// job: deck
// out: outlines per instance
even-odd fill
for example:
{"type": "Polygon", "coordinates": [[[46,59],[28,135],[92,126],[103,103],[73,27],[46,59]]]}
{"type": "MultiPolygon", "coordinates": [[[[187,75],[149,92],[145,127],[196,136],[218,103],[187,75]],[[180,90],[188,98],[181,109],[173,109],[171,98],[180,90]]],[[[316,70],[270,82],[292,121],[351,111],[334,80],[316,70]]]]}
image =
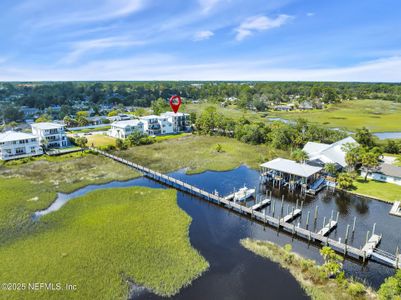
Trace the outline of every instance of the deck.
{"type": "Polygon", "coordinates": [[[271,202],[271,200],[269,199],[265,199],[255,204],[250,208],[253,210],[257,210],[261,209],[266,206],[270,204],[271,202]]]}
{"type": "Polygon", "coordinates": [[[396,216],[401,217],[401,203],[400,201],[396,201],[393,205],[389,213],[392,215],[396,216]]]}
{"type": "Polygon", "coordinates": [[[131,167],[141,172],[147,177],[178,190],[191,194],[204,200],[208,201],[225,208],[239,213],[245,215],[253,220],[258,221],[264,224],[278,229],[303,239],[329,246],[338,252],[342,253],[347,256],[363,260],[373,258],[382,262],[389,266],[396,268],[401,268],[401,256],[396,256],[384,251],[376,249],[381,240],[381,236],[373,234],[368,240],[366,244],[360,249],[329,238],[327,233],[323,235],[324,232],[314,232],[296,225],[291,222],[302,213],[302,209],[296,208],[290,213],[283,217],[279,218],[274,217],[245,206],[239,204],[203,190],[177,179],[129,161],[125,159],[94,148],[89,149],[116,161],[131,167]]]}
{"type": "Polygon", "coordinates": [[[323,236],[325,236],[327,235],[337,226],[337,222],[333,220],[330,220],[322,229],[318,231],[318,235],[319,234],[323,236]]]}

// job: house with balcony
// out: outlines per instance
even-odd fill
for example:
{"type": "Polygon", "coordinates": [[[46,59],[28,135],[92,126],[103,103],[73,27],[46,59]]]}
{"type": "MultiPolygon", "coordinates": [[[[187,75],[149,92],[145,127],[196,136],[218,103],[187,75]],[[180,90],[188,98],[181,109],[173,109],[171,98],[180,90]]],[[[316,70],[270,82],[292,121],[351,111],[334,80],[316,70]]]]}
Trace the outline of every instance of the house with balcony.
{"type": "Polygon", "coordinates": [[[134,132],[136,131],[142,133],[144,133],[144,123],[139,120],[128,120],[124,121],[118,121],[114,122],[111,124],[111,128],[108,132],[108,135],[115,138],[125,139],[126,138],[134,132]]]}
{"type": "Polygon", "coordinates": [[[41,123],[35,123],[31,124],[32,134],[39,138],[39,141],[41,145],[47,148],[61,148],[69,146],[69,142],[65,132],[65,128],[64,125],[56,123],[43,122],[41,123]]]}
{"type": "Polygon", "coordinates": [[[159,116],[155,115],[148,115],[150,116],[145,116],[140,118],[141,121],[144,125],[144,133],[149,134],[147,135],[153,136],[160,135],[162,131],[162,128],[161,123],[159,120],[159,116]]]}
{"type": "Polygon", "coordinates": [[[43,151],[39,144],[39,139],[35,135],[19,132],[12,131],[8,131],[4,133],[0,133],[0,160],[8,160],[21,158],[40,155],[43,154],[43,151]]]}
{"type": "Polygon", "coordinates": [[[190,131],[191,127],[190,119],[190,115],[186,113],[181,113],[165,112],[160,115],[161,118],[167,118],[168,122],[172,123],[172,132],[168,132],[171,133],[177,133],[190,131]]]}

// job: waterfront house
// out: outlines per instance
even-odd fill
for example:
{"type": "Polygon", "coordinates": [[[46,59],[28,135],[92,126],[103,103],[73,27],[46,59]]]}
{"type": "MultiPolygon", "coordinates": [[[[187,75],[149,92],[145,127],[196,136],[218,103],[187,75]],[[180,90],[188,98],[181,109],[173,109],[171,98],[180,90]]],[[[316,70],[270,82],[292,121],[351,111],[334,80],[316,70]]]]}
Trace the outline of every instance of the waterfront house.
{"type": "Polygon", "coordinates": [[[111,124],[111,128],[108,132],[108,135],[112,137],[123,139],[127,138],[131,134],[136,131],[142,133],[143,135],[144,131],[144,123],[139,120],[126,120],[124,121],[118,121],[114,122],[111,124]]]}
{"type": "Polygon", "coordinates": [[[43,151],[39,144],[39,139],[35,135],[19,132],[12,131],[8,131],[4,133],[0,133],[0,160],[8,160],[39,155],[43,154],[43,151]]]}
{"type": "Polygon", "coordinates": [[[334,163],[337,167],[338,170],[340,170],[347,166],[345,159],[346,154],[343,148],[345,144],[358,144],[352,137],[348,137],[332,144],[326,144],[313,142],[309,142],[305,145],[303,149],[307,154],[309,158],[308,160],[308,164],[318,166],[324,167],[325,164],[330,163],[334,163]]]}
{"type": "Polygon", "coordinates": [[[161,133],[161,124],[159,122],[159,116],[155,115],[148,115],[150,116],[145,116],[140,118],[144,125],[144,132],[147,134],[153,136],[162,134],[161,133]]]}
{"type": "MultiPolygon", "coordinates": [[[[368,178],[379,181],[401,185],[401,167],[386,163],[382,163],[376,168],[370,171],[368,171],[367,178],[368,178]]],[[[366,176],[366,170],[362,170],[361,175],[362,177],[366,176]]]]}
{"type": "Polygon", "coordinates": [[[31,124],[32,134],[39,138],[39,143],[47,148],[61,148],[66,147],[70,144],[66,135],[64,125],[62,124],[46,122],[41,123],[35,123],[31,124]]]}
{"type": "Polygon", "coordinates": [[[190,131],[191,127],[190,120],[190,115],[186,113],[181,113],[165,112],[160,115],[161,117],[165,117],[172,125],[172,133],[177,133],[190,131]]]}

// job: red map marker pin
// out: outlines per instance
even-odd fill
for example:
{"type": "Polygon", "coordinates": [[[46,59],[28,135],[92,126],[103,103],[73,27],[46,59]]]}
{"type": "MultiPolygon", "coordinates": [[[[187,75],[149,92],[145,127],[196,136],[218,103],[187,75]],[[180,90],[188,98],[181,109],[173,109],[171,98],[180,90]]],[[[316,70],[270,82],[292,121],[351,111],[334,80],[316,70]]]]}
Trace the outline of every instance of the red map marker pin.
{"type": "Polygon", "coordinates": [[[175,95],[171,97],[169,101],[171,107],[175,114],[176,113],[177,113],[182,102],[180,96],[176,95],[175,95]]]}

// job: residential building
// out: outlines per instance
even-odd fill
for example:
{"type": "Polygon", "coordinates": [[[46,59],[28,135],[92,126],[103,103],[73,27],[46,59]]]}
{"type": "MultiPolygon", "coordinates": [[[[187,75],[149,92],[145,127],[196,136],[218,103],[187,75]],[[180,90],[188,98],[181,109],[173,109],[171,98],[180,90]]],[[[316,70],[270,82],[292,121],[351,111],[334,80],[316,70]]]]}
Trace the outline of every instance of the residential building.
{"type": "Polygon", "coordinates": [[[31,124],[32,132],[35,136],[39,138],[39,143],[47,148],[60,148],[68,146],[69,142],[65,132],[64,124],[51,123],[47,122],[43,122],[41,123],[35,123],[31,124]]]}
{"type": "Polygon", "coordinates": [[[140,118],[144,125],[144,132],[149,135],[160,135],[161,133],[161,125],[159,122],[159,116],[155,115],[148,115],[150,116],[145,116],[140,118]]]}
{"type": "Polygon", "coordinates": [[[138,120],[128,120],[124,121],[120,121],[114,122],[111,124],[111,128],[108,132],[108,135],[112,137],[123,139],[127,138],[130,135],[134,132],[137,131],[141,133],[144,133],[144,124],[142,121],[138,120]]]}
{"type": "Polygon", "coordinates": [[[345,159],[346,154],[343,148],[345,144],[358,144],[352,137],[348,137],[332,144],[326,144],[313,142],[309,142],[305,145],[303,149],[308,155],[308,164],[313,165],[319,166],[323,166],[328,163],[334,163],[337,167],[338,171],[339,170],[347,166],[345,159]]]}
{"type": "MultiPolygon", "coordinates": [[[[367,178],[368,178],[379,181],[397,184],[397,185],[401,185],[401,167],[386,163],[383,163],[373,170],[369,171],[368,172],[367,178]]],[[[366,172],[364,169],[361,173],[361,176],[366,176],[366,172]]]]}
{"type": "Polygon", "coordinates": [[[134,119],[134,116],[133,115],[123,114],[119,114],[115,116],[107,117],[107,120],[108,118],[111,122],[120,121],[130,120],[134,119]]]}
{"type": "Polygon", "coordinates": [[[8,160],[26,157],[39,155],[43,154],[43,151],[39,144],[39,139],[35,135],[19,132],[12,131],[8,131],[4,133],[0,133],[0,160],[8,160]]]}
{"type": "Polygon", "coordinates": [[[159,115],[162,117],[167,117],[168,121],[173,124],[172,132],[175,133],[186,132],[191,130],[190,117],[190,115],[186,113],[180,113],[166,112],[159,115]]]}

